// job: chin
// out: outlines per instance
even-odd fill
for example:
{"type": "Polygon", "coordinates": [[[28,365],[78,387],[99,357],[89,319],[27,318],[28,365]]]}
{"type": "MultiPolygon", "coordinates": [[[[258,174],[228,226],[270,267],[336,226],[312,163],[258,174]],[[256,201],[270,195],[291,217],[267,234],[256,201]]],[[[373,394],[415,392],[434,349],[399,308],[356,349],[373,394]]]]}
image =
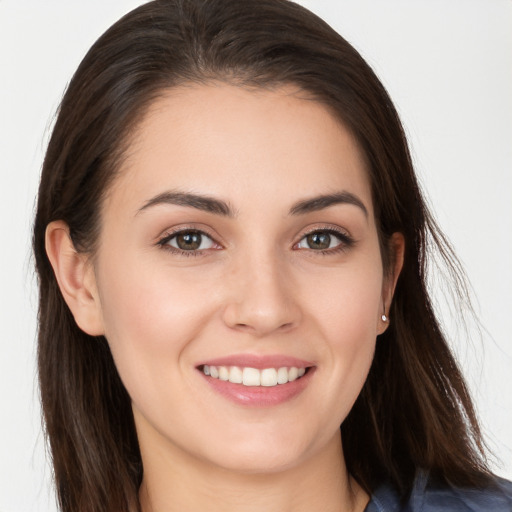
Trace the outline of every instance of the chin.
{"type": "Polygon", "coordinates": [[[229,448],[221,453],[212,454],[210,462],[228,471],[244,474],[273,474],[283,472],[298,466],[305,460],[307,460],[309,451],[299,444],[291,443],[289,439],[287,441],[269,442],[268,439],[260,443],[255,443],[253,439],[247,447],[242,444],[231,444],[229,448]]]}
{"type": "Polygon", "coordinates": [[[227,471],[250,475],[265,474],[277,474],[292,469],[300,464],[301,458],[297,457],[281,456],[265,457],[260,454],[242,454],[238,457],[231,458],[223,464],[223,468],[227,471]]]}

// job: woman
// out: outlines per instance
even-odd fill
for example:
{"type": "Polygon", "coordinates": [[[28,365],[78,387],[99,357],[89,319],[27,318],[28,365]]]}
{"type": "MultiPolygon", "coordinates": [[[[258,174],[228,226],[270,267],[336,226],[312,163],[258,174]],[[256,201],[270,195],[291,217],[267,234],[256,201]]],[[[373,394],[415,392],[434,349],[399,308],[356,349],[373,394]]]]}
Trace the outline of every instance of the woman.
{"type": "Polygon", "coordinates": [[[34,249],[40,282],[39,368],[42,400],[62,511],[240,509],[250,510],[395,510],[401,505],[413,510],[507,510],[511,506],[510,484],[493,478],[485,463],[483,443],[470,398],[432,310],[425,283],[426,245],[432,239],[447,259],[454,258],[426,208],[418,188],[399,118],[383,87],[356,51],[327,25],[304,9],[286,1],[152,1],[129,14],[105,33],[84,58],[63,99],[43,168],[34,233],[34,249]]]}

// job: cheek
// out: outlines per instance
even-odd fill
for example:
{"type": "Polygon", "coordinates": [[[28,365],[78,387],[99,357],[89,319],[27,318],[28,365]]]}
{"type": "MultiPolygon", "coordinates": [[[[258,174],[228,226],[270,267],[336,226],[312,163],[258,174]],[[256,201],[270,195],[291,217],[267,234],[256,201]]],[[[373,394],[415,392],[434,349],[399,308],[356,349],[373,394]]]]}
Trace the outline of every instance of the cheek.
{"type": "Polygon", "coordinates": [[[124,273],[109,265],[109,271],[100,276],[102,309],[106,336],[120,375],[133,401],[147,400],[149,396],[158,396],[160,390],[152,388],[154,383],[160,382],[163,388],[171,384],[171,380],[179,378],[182,368],[187,361],[186,355],[189,342],[197,337],[214,310],[208,295],[203,293],[203,299],[198,301],[205,284],[186,278],[186,273],[182,276],[158,270],[159,266],[146,261],[144,265],[134,262],[122,266],[131,270],[124,273]]]}
{"type": "Polygon", "coordinates": [[[323,361],[329,361],[327,365],[319,368],[320,376],[324,381],[331,400],[323,404],[326,410],[336,411],[335,415],[339,424],[346,417],[358,395],[366,379],[373,359],[379,324],[382,288],[382,277],[379,260],[375,265],[347,268],[331,274],[330,279],[325,281],[322,294],[317,294],[310,304],[311,318],[314,323],[313,330],[320,333],[324,342],[320,349],[320,356],[323,361]]]}
{"type": "Polygon", "coordinates": [[[171,346],[178,340],[187,338],[187,334],[200,326],[202,318],[208,308],[208,284],[194,277],[190,272],[166,268],[165,259],[159,255],[154,257],[124,259],[119,267],[106,263],[103,272],[99,271],[100,293],[107,337],[111,339],[122,338],[123,343],[140,343],[143,349],[161,343],[167,345],[172,341],[171,346]]]}
{"type": "Polygon", "coordinates": [[[334,271],[330,271],[323,280],[305,280],[305,291],[304,296],[309,296],[307,309],[311,312],[312,317],[317,319],[317,328],[324,333],[324,337],[328,340],[333,349],[346,347],[356,350],[363,340],[375,340],[377,335],[380,317],[379,313],[382,307],[382,287],[383,279],[380,262],[374,258],[368,258],[368,262],[364,260],[359,264],[342,266],[334,271]]]}

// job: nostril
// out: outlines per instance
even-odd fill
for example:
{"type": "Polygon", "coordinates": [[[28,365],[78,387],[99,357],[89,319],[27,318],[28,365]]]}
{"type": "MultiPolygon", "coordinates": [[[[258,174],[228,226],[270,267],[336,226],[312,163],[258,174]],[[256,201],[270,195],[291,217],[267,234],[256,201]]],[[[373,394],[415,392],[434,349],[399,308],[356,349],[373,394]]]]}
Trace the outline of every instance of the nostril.
{"type": "Polygon", "coordinates": [[[301,319],[301,310],[299,306],[291,296],[273,296],[269,293],[263,293],[261,285],[253,290],[244,287],[239,297],[233,297],[226,303],[222,313],[222,318],[226,326],[244,332],[251,333],[258,337],[271,333],[288,331],[299,324],[301,319]]]}

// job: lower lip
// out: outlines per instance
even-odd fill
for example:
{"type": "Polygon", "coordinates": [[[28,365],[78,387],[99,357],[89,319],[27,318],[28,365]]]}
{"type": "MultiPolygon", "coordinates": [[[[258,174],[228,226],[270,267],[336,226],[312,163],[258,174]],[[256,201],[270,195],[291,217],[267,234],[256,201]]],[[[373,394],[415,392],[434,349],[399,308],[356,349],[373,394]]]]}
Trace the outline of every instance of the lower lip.
{"type": "Polygon", "coordinates": [[[233,402],[241,405],[261,407],[275,406],[286,402],[294,398],[302,392],[308,385],[314,372],[314,368],[309,368],[305,375],[294,381],[269,387],[261,386],[245,386],[241,384],[236,384],[207,376],[200,372],[208,384],[217,392],[233,402]]]}

